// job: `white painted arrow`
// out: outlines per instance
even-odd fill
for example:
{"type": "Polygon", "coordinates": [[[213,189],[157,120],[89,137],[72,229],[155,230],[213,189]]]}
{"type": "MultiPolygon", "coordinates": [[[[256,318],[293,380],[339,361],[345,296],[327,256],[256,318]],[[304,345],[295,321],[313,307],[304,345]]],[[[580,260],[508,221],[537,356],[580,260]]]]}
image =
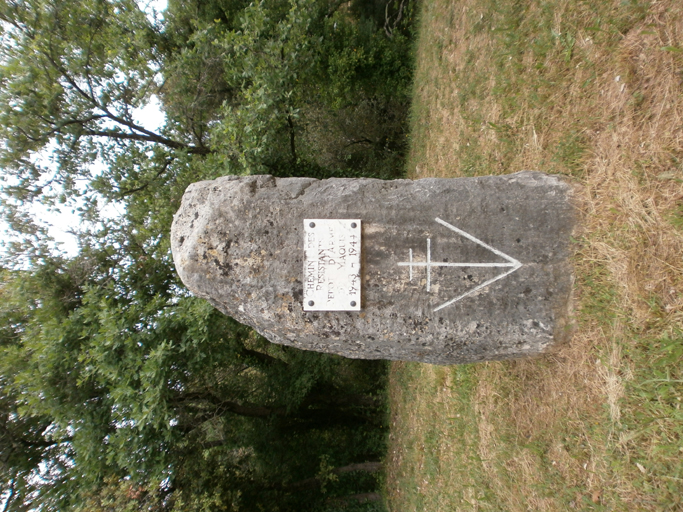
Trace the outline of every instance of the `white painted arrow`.
{"type": "Polygon", "coordinates": [[[409,262],[399,262],[397,266],[408,266],[410,273],[410,282],[413,278],[413,267],[425,267],[427,276],[426,279],[426,289],[430,292],[431,284],[431,267],[502,267],[509,268],[509,270],[490,279],[463,294],[448,301],[440,305],[434,309],[435,312],[453,304],[487,286],[509,275],[524,265],[521,262],[487,244],[468,233],[436,217],[435,221],[492,252],[506,260],[506,263],[479,263],[465,262],[461,263],[441,262],[431,262],[431,239],[427,239],[427,258],[425,262],[419,262],[413,261],[412,249],[409,250],[409,262]]]}

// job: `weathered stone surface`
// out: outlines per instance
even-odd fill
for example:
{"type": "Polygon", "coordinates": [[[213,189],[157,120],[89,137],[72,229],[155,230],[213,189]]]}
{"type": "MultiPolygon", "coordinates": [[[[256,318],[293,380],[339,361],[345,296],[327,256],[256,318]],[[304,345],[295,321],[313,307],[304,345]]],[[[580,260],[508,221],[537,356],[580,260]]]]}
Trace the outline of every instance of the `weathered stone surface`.
{"type": "Polygon", "coordinates": [[[462,363],[518,357],[540,353],[565,337],[572,281],[568,247],[575,219],[570,186],[559,178],[531,171],[505,176],[452,179],[397,180],[277,178],[269,176],[229,177],[190,185],[172,225],[172,248],[177,269],[187,288],[237,320],[251,326],[273,342],[356,358],[409,360],[440,364],[462,363]],[[303,219],[362,219],[362,311],[344,312],[303,312],[303,219]],[[458,300],[452,301],[487,282],[493,282],[458,300]],[[443,266],[471,262],[472,266],[443,266]]]}

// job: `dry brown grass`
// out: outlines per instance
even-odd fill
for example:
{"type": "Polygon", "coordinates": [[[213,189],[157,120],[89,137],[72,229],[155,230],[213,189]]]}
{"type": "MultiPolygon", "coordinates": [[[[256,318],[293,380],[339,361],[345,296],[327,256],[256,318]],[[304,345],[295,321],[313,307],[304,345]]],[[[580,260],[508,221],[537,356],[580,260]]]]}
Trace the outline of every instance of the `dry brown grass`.
{"type": "MultiPolygon", "coordinates": [[[[663,466],[657,444],[681,442],[676,418],[652,418],[657,427],[627,428],[639,405],[633,388],[647,356],[642,341],[677,335],[683,328],[683,231],[678,220],[683,212],[683,4],[674,0],[627,4],[615,1],[596,7],[567,0],[531,5],[518,17],[505,2],[434,0],[423,4],[409,171],[412,178],[508,173],[529,169],[566,174],[576,183],[583,222],[576,248],[576,328],[572,342],[539,359],[442,370],[447,375],[466,375],[471,390],[465,395],[434,383],[434,370],[418,365],[395,365],[392,392],[395,421],[393,429],[387,489],[391,510],[411,510],[421,503],[425,510],[563,510],[568,507],[643,510],[675,509],[674,494],[683,490],[683,479],[656,471],[663,466]],[[421,498],[414,502],[415,489],[398,489],[407,482],[401,475],[418,459],[408,447],[425,441],[437,428],[429,422],[468,412],[472,423],[452,435],[471,437],[459,447],[455,439],[433,437],[425,446],[437,449],[444,468],[416,491],[421,498]],[[449,484],[455,497],[451,508],[435,505],[430,492],[443,499],[449,484]],[[405,380],[421,389],[407,394],[396,382],[405,380]],[[595,16],[601,16],[603,27],[595,30],[595,16]],[[468,458],[478,463],[458,468],[468,458]],[[510,30],[511,18],[519,24],[510,30]]],[[[423,475],[425,461],[410,471],[423,475]]]]}

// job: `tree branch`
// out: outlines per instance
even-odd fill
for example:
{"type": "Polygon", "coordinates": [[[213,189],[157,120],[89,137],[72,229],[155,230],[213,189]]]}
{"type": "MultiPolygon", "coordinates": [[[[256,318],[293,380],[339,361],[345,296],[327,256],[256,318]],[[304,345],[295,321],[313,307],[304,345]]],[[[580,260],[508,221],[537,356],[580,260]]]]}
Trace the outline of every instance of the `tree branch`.
{"type": "Polygon", "coordinates": [[[118,199],[122,199],[137,192],[144,190],[146,188],[157,179],[166,171],[173,160],[172,158],[166,160],[163,166],[156,174],[153,178],[142,185],[138,187],[131,189],[119,191],[118,199]]]}
{"type": "Polygon", "coordinates": [[[344,149],[356,144],[370,144],[370,145],[374,144],[373,141],[367,138],[362,138],[364,139],[355,140],[348,143],[344,146],[344,149]]]}
{"type": "Polygon", "coordinates": [[[384,29],[387,36],[391,39],[393,38],[393,32],[398,26],[402,18],[405,4],[405,0],[401,0],[399,8],[398,13],[394,22],[393,21],[393,26],[390,26],[390,22],[389,7],[392,0],[389,0],[386,5],[385,10],[385,22],[384,29]]]}
{"type": "Polygon", "coordinates": [[[202,146],[191,146],[166,138],[145,130],[148,134],[138,133],[129,133],[119,132],[112,130],[84,130],[82,135],[91,136],[98,136],[121,140],[132,140],[146,142],[158,143],[174,149],[186,150],[190,154],[207,155],[213,153],[212,149],[202,146]]]}
{"type": "Polygon", "coordinates": [[[54,69],[58,71],[75,92],[87,101],[95,108],[104,113],[100,118],[107,118],[120,125],[124,126],[137,133],[127,133],[117,132],[113,130],[86,130],[83,134],[91,136],[102,136],[120,140],[134,140],[158,143],[174,149],[185,149],[191,154],[197,154],[206,155],[213,152],[211,149],[203,146],[191,146],[162,136],[130,121],[113,114],[106,106],[101,104],[94,96],[94,94],[89,94],[81,88],[64,67],[49,53],[42,51],[43,55],[54,69]]]}

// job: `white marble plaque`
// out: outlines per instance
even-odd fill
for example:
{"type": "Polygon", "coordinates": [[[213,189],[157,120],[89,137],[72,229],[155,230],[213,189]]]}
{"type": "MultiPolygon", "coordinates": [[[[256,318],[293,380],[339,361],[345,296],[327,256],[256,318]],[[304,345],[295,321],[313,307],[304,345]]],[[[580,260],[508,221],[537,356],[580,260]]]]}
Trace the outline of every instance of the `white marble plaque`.
{"type": "Polygon", "coordinates": [[[361,219],[304,219],[304,292],[303,307],[304,311],[359,311],[361,307],[361,280],[360,276],[361,266],[361,219]]]}

